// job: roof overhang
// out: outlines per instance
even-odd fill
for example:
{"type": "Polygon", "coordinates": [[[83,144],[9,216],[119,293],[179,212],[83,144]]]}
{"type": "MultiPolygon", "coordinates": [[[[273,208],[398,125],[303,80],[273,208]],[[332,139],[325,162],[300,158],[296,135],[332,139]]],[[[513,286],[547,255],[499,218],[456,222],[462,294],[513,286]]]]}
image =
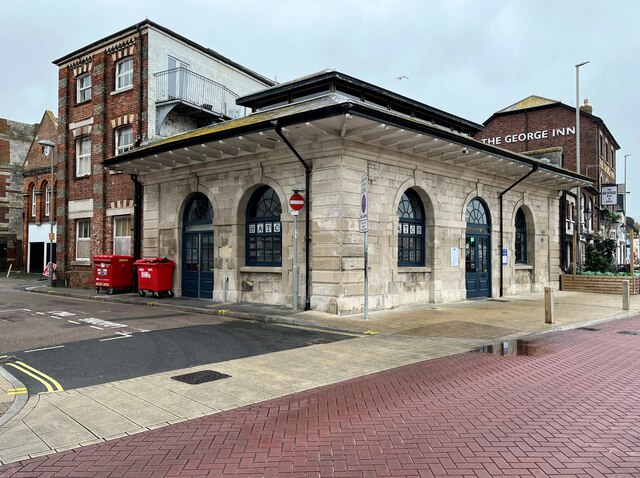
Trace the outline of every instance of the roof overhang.
{"type": "Polygon", "coordinates": [[[468,136],[399,114],[332,94],[324,97],[267,111],[182,134],[128,152],[104,161],[104,166],[134,175],[142,175],[186,168],[197,168],[217,161],[241,159],[246,156],[288,148],[275,131],[278,125],[295,148],[337,139],[348,140],[410,155],[416,158],[471,170],[515,181],[535,167],[537,171],[526,179],[527,183],[551,189],[561,190],[592,185],[589,178],[547,163],[477,141],[468,136]]]}

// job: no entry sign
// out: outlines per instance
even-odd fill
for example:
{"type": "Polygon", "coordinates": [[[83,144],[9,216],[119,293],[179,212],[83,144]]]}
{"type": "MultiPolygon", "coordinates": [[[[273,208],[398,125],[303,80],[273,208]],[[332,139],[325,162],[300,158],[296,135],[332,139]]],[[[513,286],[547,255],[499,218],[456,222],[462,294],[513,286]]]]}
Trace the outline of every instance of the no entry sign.
{"type": "Polygon", "coordinates": [[[297,211],[301,210],[304,206],[304,200],[303,196],[297,193],[295,193],[290,196],[289,203],[290,207],[295,211],[297,211]]]}

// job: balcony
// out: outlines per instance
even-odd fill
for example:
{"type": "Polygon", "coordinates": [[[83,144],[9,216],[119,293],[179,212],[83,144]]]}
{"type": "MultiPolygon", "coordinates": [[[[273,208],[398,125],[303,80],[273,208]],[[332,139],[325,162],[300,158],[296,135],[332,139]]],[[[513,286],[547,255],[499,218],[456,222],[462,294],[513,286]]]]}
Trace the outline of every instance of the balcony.
{"type": "Polygon", "coordinates": [[[191,71],[183,67],[158,72],[154,75],[156,79],[156,134],[160,134],[161,127],[170,112],[174,112],[194,119],[198,127],[235,118],[246,116],[247,112],[246,108],[236,105],[238,95],[223,85],[191,71]]]}

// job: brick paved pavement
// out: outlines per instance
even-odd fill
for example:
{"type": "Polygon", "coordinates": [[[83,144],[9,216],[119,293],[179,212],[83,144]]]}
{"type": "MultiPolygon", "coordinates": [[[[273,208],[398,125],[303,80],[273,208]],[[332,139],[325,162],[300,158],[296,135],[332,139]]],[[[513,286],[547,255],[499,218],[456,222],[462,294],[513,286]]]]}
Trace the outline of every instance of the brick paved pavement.
{"type": "Polygon", "coordinates": [[[463,477],[529,476],[588,477],[639,477],[640,469],[640,335],[618,334],[620,330],[640,331],[640,317],[603,324],[598,331],[576,330],[545,335],[530,342],[531,355],[502,357],[490,354],[468,353],[416,364],[136,435],[0,468],[0,477],[150,477],[171,476],[300,477],[415,477],[438,476],[463,477]]]}

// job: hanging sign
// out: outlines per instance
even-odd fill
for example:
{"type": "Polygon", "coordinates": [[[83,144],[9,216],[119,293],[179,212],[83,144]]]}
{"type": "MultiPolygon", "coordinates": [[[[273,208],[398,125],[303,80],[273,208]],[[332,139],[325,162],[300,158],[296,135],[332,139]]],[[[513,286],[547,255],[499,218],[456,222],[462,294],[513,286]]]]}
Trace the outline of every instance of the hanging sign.
{"type": "Polygon", "coordinates": [[[601,189],[601,205],[616,205],[618,201],[618,190],[617,185],[603,185],[601,189]]]}

